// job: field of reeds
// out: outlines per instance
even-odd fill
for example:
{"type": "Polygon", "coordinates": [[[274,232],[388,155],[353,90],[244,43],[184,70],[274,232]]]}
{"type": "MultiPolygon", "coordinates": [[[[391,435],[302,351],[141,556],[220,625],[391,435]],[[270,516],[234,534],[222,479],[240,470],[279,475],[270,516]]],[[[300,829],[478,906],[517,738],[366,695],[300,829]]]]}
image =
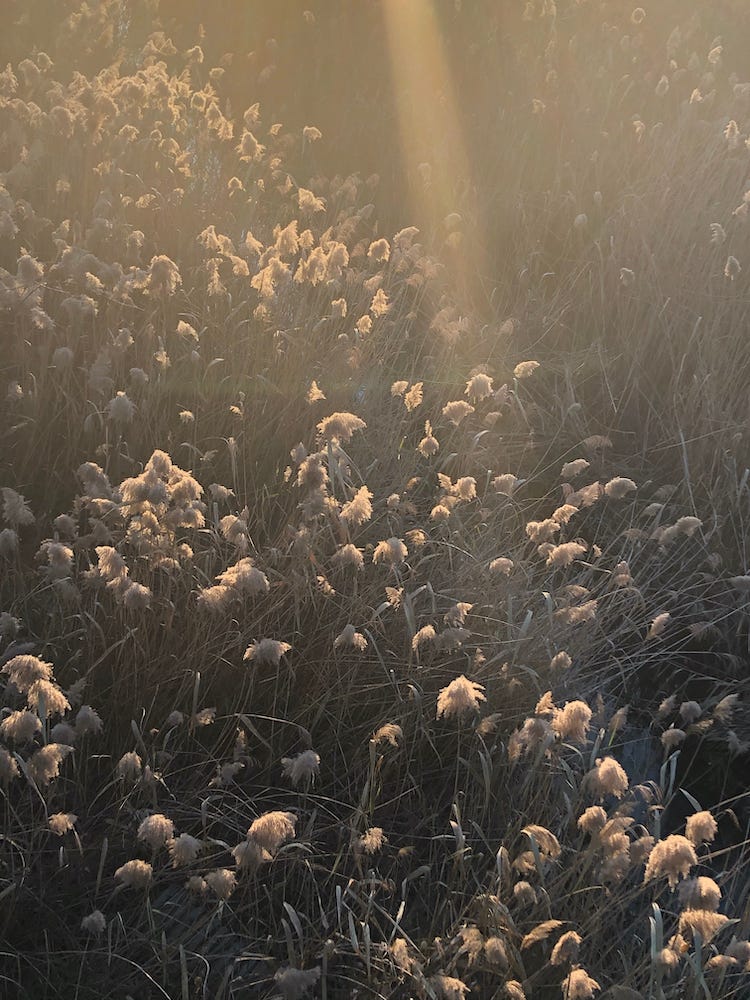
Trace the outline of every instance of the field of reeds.
{"type": "Polygon", "coordinates": [[[614,0],[257,0],[23,0],[5,0],[0,48],[0,998],[11,1000],[225,1000],[379,998],[430,1000],[714,1000],[750,997],[750,711],[750,294],[750,10],[744,0],[654,0],[645,8],[614,0]]]}

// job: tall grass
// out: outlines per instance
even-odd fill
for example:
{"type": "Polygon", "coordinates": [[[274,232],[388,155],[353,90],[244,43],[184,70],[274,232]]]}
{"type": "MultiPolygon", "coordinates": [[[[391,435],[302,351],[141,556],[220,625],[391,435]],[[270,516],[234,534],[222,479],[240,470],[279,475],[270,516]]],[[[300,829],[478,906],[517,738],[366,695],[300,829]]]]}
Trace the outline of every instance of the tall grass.
{"type": "Polygon", "coordinates": [[[387,68],[387,6],[262,9],[255,20],[233,4],[199,31],[203,7],[106,2],[11,5],[0,80],[0,571],[1,994],[10,997],[485,997],[740,998],[748,992],[746,714],[748,627],[745,238],[748,88],[733,71],[748,20],[741,5],[630,11],[602,3],[435,4],[461,128],[405,145],[397,124],[418,99],[424,52],[413,46],[416,75],[387,68]]]}

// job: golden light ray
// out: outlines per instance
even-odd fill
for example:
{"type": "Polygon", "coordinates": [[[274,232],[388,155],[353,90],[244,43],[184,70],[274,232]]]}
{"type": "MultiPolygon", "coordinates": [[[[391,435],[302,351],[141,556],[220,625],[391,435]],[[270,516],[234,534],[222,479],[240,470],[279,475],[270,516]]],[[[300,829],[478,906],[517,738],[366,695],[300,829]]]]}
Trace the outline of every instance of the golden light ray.
{"type": "Polygon", "coordinates": [[[458,98],[445,50],[442,33],[432,0],[384,0],[383,4],[389,48],[392,88],[398,119],[402,163],[410,182],[417,222],[442,221],[455,211],[461,214],[465,237],[456,256],[462,268],[477,269],[484,258],[482,233],[477,232],[472,165],[467,150],[457,106],[458,98]]]}

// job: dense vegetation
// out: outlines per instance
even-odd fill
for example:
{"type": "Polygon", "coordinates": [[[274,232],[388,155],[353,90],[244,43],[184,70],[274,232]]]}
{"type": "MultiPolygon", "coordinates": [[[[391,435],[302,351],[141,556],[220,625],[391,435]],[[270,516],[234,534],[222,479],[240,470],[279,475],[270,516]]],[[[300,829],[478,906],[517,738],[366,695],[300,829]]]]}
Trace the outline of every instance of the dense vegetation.
{"type": "Polygon", "coordinates": [[[604,1],[221,3],[8,0],[0,46],[0,961],[0,996],[39,998],[465,997],[655,1000],[742,998],[750,991],[747,840],[748,480],[750,85],[740,74],[750,35],[746,4],[661,1],[652,9],[604,1]]]}

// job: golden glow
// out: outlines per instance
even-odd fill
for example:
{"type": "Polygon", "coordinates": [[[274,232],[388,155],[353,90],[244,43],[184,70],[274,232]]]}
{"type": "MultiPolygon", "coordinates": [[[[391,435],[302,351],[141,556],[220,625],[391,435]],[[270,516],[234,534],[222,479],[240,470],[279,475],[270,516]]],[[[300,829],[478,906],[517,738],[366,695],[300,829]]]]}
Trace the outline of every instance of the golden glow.
{"type": "Polygon", "coordinates": [[[442,221],[453,212],[461,212],[464,237],[457,259],[475,268],[483,256],[481,235],[474,231],[477,221],[473,210],[474,190],[471,166],[461,125],[456,90],[444,45],[444,29],[438,23],[432,0],[384,0],[384,8],[391,68],[391,78],[397,113],[402,163],[413,193],[415,218],[424,221],[434,219],[442,221]],[[466,227],[470,222],[473,230],[468,234],[466,227]],[[470,246],[471,260],[466,259],[470,246]]]}

